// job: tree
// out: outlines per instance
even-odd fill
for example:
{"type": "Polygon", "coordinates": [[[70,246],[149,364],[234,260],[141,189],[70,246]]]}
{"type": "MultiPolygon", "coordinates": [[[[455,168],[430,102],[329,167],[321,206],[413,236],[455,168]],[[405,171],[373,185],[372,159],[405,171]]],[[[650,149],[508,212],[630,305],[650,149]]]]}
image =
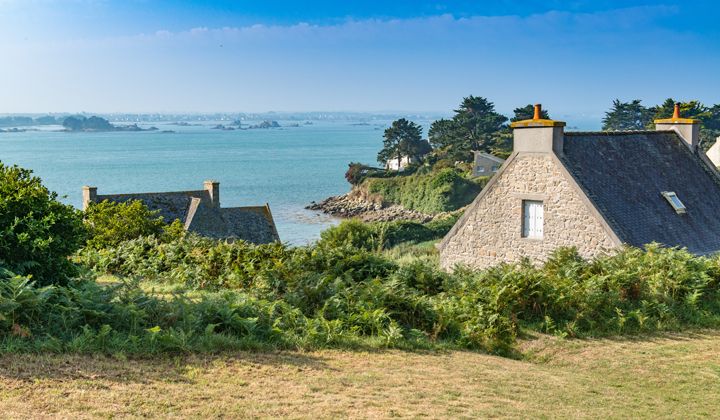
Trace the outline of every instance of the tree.
{"type": "Polygon", "coordinates": [[[399,165],[404,156],[411,157],[420,157],[424,148],[423,142],[421,138],[422,134],[422,127],[415,123],[402,118],[393,122],[391,126],[384,133],[383,148],[378,154],[377,160],[384,164],[391,160],[397,159],[399,165]]]}
{"type": "Polygon", "coordinates": [[[603,124],[602,129],[606,131],[641,130],[646,129],[648,125],[652,122],[653,109],[648,109],[641,104],[641,100],[636,99],[630,102],[622,102],[618,99],[614,99],[612,109],[607,111],[603,120],[603,124]]]}
{"type": "Polygon", "coordinates": [[[453,145],[457,136],[455,132],[456,127],[453,120],[441,119],[440,120],[434,121],[431,126],[428,133],[429,141],[433,148],[438,149],[443,149],[453,145]]]}
{"type": "Polygon", "coordinates": [[[124,241],[133,239],[143,236],[160,235],[163,231],[165,224],[162,217],[158,215],[159,211],[152,211],[140,200],[132,200],[120,203],[105,200],[99,203],[91,203],[85,213],[84,219],[89,233],[89,238],[86,246],[97,249],[115,246],[124,241]]]}
{"type": "Polygon", "coordinates": [[[717,104],[707,109],[707,115],[706,119],[703,124],[704,127],[710,130],[720,131],[720,104],[717,104]]]}
{"type": "Polygon", "coordinates": [[[111,131],[117,128],[108,122],[110,121],[103,118],[95,116],[88,118],[81,116],[69,116],[63,122],[63,126],[70,131],[83,131],[87,130],[92,131],[111,131]]]}
{"type": "Polygon", "coordinates": [[[71,206],[60,203],[57,199],[57,194],[43,186],[40,178],[33,176],[31,171],[15,166],[7,166],[0,163],[0,266],[21,275],[29,275],[40,285],[55,283],[65,283],[75,272],[75,268],[67,258],[81,247],[85,238],[85,231],[80,212],[71,206]]]}
{"type": "Polygon", "coordinates": [[[452,120],[438,120],[432,124],[430,138],[433,145],[444,147],[449,158],[466,161],[472,160],[472,150],[492,151],[504,142],[501,138],[502,132],[506,127],[507,117],[496,112],[493,103],[482,97],[476,97],[472,95],[463,99],[452,120]]]}
{"type": "MultiPolygon", "coordinates": [[[[514,116],[511,120],[511,122],[521,121],[524,120],[533,119],[534,115],[534,105],[528,103],[528,105],[514,109],[514,116]]],[[[545,119],[550,119],[548,112],[544,109],[542,109],[540,118],[545,119]]]]}
{"type": "Polygon", "coordinates": [[[660,105],[651,108],[653,115],[653,120],[658,119],[671,118],[673,115],[675,103],[679,103],[680,107],[680,116],[683,118],[688,118],[697,119],[704,123],[705,121],[710,115],[709,109],[697,100],[693,100],[688,102],[678,102],[671,98],[668,98],[660,105]]]}
{"type": "MultiPolygon", "coordinates": [[[[675,102],[680,104],[680,116],[683,118],[690,118],[699,120],[701,124],[699,136],[700,138],[700,147],[704,150],[709,149],[720,135],[720,105],[715,105],[709,108],[697,100],[693,100],[686,102],[676,102],[673,98],[668,98],[662,104],[652,108],[654,115],[654,119],[669,118],[673,116],[675,102]]],[[[652,123],[648,125],[652,128],[652,123]]]]}
{"type": "Polygon", "coordinates": [[[79,116],[71,116],[64,119],[62,125],[67,129],[71,131],[79,131],[83,130],[84,126],[85,117],[79,116]]]}

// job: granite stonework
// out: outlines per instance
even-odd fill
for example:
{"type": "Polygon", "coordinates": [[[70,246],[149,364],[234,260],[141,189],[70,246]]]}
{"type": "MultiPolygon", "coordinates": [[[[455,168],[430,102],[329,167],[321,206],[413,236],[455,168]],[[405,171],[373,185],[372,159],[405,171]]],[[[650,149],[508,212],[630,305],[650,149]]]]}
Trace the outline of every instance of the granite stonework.
{"type": "Polygon", "coordinates": [[[521,153],[513,156],[505,169],[496,180],[487,186],[481,197],[469,207],[465,215],[448,235],[446,242],[441,245],[441,264],[444,269],[452,269],[457,263],[475,268],[486,268],[502,262],[515,262],[527,257],[535,261],[543,261],[555,250],[560,247],[575,246],[583,257],[592,257],[615,248],[617,244],[569,178],[555,157],[545,153],[521,153]],[[544,207],[544,234],[542,239],[523,238],[521,234],[522,200],[542,200],[544,207]]]}
{"type": "Polygon", "coordinates": [[[655,121],[656,131],[602,132],[564,133],[565,122],[540,118],[540,106],[536,105],[534,119],[513,122],[513,153],[439,245],[441,266],[449,270],[460,264],[476,268],[485,268],[502,262],[511,263],[526,257],[535,262],[543,262],[559,247],[575,247],[583,258],[593,258],[624,245],[639,247],[652,243],[682,248],[701,256],[720,253],[720,174],[711,161],[697,146],[699,141],[699,121],[680,117],[677,104],[672,118],[655,121]],[[544,220],[534,218],[532,224],[542,223],[542,238],[523,238],[523,200],[542,201],[544,220]],[[665,198],[669,192],[682,202],[680,208],[665,198]]]}

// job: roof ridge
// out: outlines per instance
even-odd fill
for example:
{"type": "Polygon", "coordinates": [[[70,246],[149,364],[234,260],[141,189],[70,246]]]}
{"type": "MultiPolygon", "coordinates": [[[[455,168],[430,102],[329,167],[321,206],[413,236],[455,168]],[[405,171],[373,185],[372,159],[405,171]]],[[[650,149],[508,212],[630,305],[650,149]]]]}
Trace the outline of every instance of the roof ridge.
{"type": "Polygon", "coordinates": [[[626,135],[649,134],[661,134],[666,133],[669,131],[659,130],[625,130],[619,131],[566,131],[564,134],[567,136],[594,135],[609,136],[626,135]]]}

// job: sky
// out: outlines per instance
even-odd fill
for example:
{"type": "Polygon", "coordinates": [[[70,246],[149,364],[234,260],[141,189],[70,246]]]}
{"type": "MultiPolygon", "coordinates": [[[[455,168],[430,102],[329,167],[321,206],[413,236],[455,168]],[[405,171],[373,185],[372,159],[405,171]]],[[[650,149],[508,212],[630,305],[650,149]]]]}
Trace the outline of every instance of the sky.
{"type": "Polygon", "coordinates": [[[0,0],[0,113],[89,112],[250,112],[283,111],[451,112],[467,95],[487,96],[503,114],[525,104],[541,102],[555,116],[593,118],[601,116],[615,98],[626,100],[638,98],[649,106],[670,97],[682,100],[697,99],[707,104],[720,103],[720,27],[715,19],[720,13],[720,1],[613,1],[609,0],[543,1],[435,1],[403,0],[323,1],[0,0]]]}

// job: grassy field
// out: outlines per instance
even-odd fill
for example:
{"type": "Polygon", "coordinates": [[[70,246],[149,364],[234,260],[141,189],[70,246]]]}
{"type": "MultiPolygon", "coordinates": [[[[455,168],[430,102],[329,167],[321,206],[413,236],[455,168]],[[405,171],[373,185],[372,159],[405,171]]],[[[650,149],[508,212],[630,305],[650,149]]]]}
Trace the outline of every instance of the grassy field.
{"type": "Polygon", "coordinates": [[[390,351],[371,353],[342,351],[258,353],[242,353],[143,360],[81,355],[5,355],[0,357],[0,412],[3,418],[151,416],[240,417],[434,417],[713,417],[720,409],[720,331],[703,331],[629,339],[569,340],[541,337],[523,342],[524,360],[514,360],[469,352],[417,353],[390,351]]]}

